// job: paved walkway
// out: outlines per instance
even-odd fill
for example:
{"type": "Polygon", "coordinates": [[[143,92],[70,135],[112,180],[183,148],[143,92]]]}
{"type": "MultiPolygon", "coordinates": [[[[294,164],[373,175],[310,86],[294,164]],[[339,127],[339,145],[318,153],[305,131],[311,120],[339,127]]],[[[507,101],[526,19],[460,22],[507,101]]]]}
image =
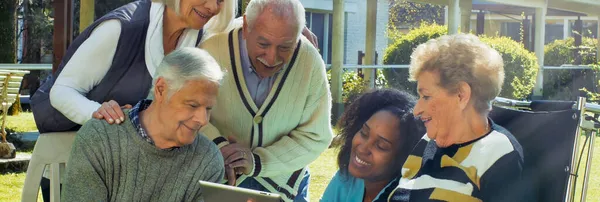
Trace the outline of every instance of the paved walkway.
{"type": "Polygon", "coordinates": [[[16,158],[12,159],[0,159],[0,173],[13,172],[23,172],[27,170],[27,166],[31,158],[31,154],[25,153],[16,153],[16,158]]]}

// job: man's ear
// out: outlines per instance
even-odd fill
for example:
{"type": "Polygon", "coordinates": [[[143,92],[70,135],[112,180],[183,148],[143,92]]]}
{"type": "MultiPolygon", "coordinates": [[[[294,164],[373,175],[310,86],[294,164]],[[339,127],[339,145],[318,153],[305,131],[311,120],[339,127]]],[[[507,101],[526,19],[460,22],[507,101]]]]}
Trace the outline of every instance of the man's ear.
{"type": "Polygon", "coordinates": [[[167,91],[168,88],[167,83],[163,77],[159,77],[156,81],[154,85],[155,85],[154,92],[154,100],[159,102],[163,101],[166,97],[167,91]]]}
{"type": "Polygon", "coordinates": [[[470,101],[470,99],[472,94],[471,88],[469,84],[463,81],[461,81],[458,85],[458,86],[459,106],[461,110],[464,110],[470,101]]]}
{"type": "Polygon", "coordinates": [[[242,36],[245,41],[247,37],[246,34],[247,36],[248,27],[246,15],[243,15],[243,19],[242,36]]]}

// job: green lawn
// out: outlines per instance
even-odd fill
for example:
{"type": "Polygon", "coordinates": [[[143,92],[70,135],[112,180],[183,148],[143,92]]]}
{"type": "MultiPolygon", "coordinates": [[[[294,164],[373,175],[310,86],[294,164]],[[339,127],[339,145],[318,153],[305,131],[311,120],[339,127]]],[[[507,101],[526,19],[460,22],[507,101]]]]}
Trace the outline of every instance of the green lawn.
{"type": "MultiPolygon", "coordinates": [[[[310,191],[310,197],[311,201],[318,201],[330,180],[337,170],[337,165],[336,161],[337,150],[333,149],[328,149],[314,162],[309,165],[311,174],[310,191]]],[[[0,201],[20,201],[21,197],[21,191],[25,177],[25,172],[21,173],[10,173],[0,175],[0,201]]],[[[587,193],[587,201],[593,201],[600,202],[600,137],[596,137],[594,148],[594,156],[592,170],[587,193]]],[[[35,130],[35,126],[33,122],[33,117],[31,113],[23,113],[18,116],[12,116],[8,118],[8,127],[17,131],[30,131],[35,130]]],[[[585,168],[585,161],[582,161],[580,176],[584,176],[582,170],[585,168]]],[[[578,181],[577,189],[581,191],[582,177],[578,181]]],[[[578,191],[575,201],[579,201],[580,191],[578,191]]],[[[586,138],[581,137],[581,143],[586,138]]],[[[584,144],[580,143],[580,147],[584,144]]],[[[41,193],[39,199],[41,200],[41,193]]]]}
{"type": "Polygon", "coordinates": [[[310,201],[318,202],[330,180],[333,176],[337,170],[337,149],[328,149],[315,161],[309,165],[309,169],[311,176],[309,187],[310,201]]]}
{"type": "Polygon", "coordinates": [[[7,125],[6,127],[15,131],[16,132],[22,132],[37,131],[37,128],[34,121],[33,114],[30,112],[23,112],[16,116],[8,116],[7,119],[7,125]]]}
{"type": "MultiPolygon", "coordinates": [[[[600,202],[600,137],[596,136],[594,142],[593,155],[591,171],[588,183],[588,187],[586,197],[586,201],[595,202],[600,202]]],[[[579,172],[578,173],[579,177],[577,181],[576,188],[577,190],[574,202],[579,200],[581,196],[581,191],[583,180],[585,165],[586,161],[587,160],[583,159],[579,168],[579,172]]],[[[585,140],[585,136],[581,136],[579,144],[580,150],[583,145],[583,141],[585,140]]],[[[587,153],[588,144],[584,153],[587,153]]]]}
{"type": "Polygon", "coordinates": [[[25,173],[19,173],[17,174],[13,173],[9,173],[0,176],[0,187],[2,187],[0,190],[0,201],[20,201],[21,197],[21,192],[23,185],[25,177],[25,173]]]}

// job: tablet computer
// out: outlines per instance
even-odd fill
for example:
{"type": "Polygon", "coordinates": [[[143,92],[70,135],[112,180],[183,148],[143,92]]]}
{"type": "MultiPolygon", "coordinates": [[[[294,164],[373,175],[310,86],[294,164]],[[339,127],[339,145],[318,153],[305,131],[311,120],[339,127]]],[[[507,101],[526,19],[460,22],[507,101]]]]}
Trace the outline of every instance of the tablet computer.
{"type": "Polygon", "coordinates": [[[246,202],[250,201],[257,202],[282,202],[280,195],[272,193],[237,187],[221,184],[204,181],[199,181],[202,189],[202,194],[205,202],[246,202]]]}

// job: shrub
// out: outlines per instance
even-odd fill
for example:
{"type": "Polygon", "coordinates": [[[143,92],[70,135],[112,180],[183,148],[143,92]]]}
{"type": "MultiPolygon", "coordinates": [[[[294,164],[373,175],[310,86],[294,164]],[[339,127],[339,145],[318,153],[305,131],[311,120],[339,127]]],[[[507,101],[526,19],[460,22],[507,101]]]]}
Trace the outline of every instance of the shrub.
{"type": "MultiPolygon", "coordinates": [[[[574,38],[570,38],[563,40],[556,40],[546,45],[544,51],[545,54],[544,59],[544,66],[559,66],[565,64],[574,64],[575,60],[573,51],[576,47],[575,46],[574,38]]],[[[596,39],[584,37],[582,40],[581,50],[580,53],[582,56],[582,64],[594,64],[596,61],[596,50],[597,44],[596,39]]]]}
{"type": "MultiPolygon", "coordinates": [[[[572,89],[583,87],[592,91],[598,84],[598,79],[592,77],[597,77],[597,70],[565,70],[548,70],[544,71],[544,99],[563,100],[574,100],[578,95],[577,89],[572,89]],[[578,78],[583,80],[577,81],[573,81],[573,74],[579,74],[578,78]],[[573,86],[574,83],[582,84],[584,86],[573,86]]],[[[544,66],[560,66],[564,64],[574,64],[575,62],[574,52],[573,51],[576,47],[574,43],[574,38],[570,38],[563,40],[556,40],[545,46],[544,66]]],[[[596,52],[595,54],[597,44],[594,38],[583,37],[580,53],[582,57],[581,64],[586,65],[594,64],[596,61],[596,52]]]]}
{"type": "MultiPolygon", "coordinates": [[[[417,46],[431,39],[440,37],[441,36],[447,34],[447,27],[439,25],[434,24],[430,25],[426,25],[413,29],[408,33],[400,37],[385,50],[383,62],[385,64],[410,64],[410,55],[417,46]]],[[[384,69],[383,73],[390,87],[405,91],[416,95],[416,83],[408,81],[408,69],[384,69]]]]}
{"type": "MultiPolygon", "coordinates": [[[[355,71],[347,70],[343,70],[342,81],[342,89],[343,87],[342,96],[342,102],[347,105],[353,101],[356,97],[366,91],[364,79],[355,71]]],[[[385,77],[383,74],[382,70],[377,70],[377,78],[375,82],[376,88],[380,88],[387,87],[387,82],[385,77]]],[[[331,84],[331,70],[328,70],[327,73],[329,83],[331,84]]]]}
{"type": "MultiPolygon", "coordinates": [[[[513,99],[525,99],[532,91],[536,78],[538,65],[537,60],[534,54],[526,50],[523,45],[507,37],[493,37],[479,36],[482,41],[498,51],[502,56],[504,60],[505,80],[500,96],[513,99]]],[[[417,46],[431,39],[437,38],[447,33],[447,29],[445,26],[435,25],[426,25],[413,30],[401,37],[394,43],[387,48],[384,57],[384,64],[410,64],[410,55],[417,46]]],[[[408,81],[408,69],[385,69],[384,73],[390,87],[405,90],[416,95],[416,84],[408,81]]]]}
{"type": "Polygon", "coordinates": [[[508,37],[494,37],[480,36],[481,41],[487,44],[496,50],[501,54],[504,61],[504,66],[505,78],[502,90],[499,96],[502,97],[514,99],[526,99],[531,94],[534,87],[539,66],[535,54],[525,49],[523,45],[515,41],[508,37]]]}

